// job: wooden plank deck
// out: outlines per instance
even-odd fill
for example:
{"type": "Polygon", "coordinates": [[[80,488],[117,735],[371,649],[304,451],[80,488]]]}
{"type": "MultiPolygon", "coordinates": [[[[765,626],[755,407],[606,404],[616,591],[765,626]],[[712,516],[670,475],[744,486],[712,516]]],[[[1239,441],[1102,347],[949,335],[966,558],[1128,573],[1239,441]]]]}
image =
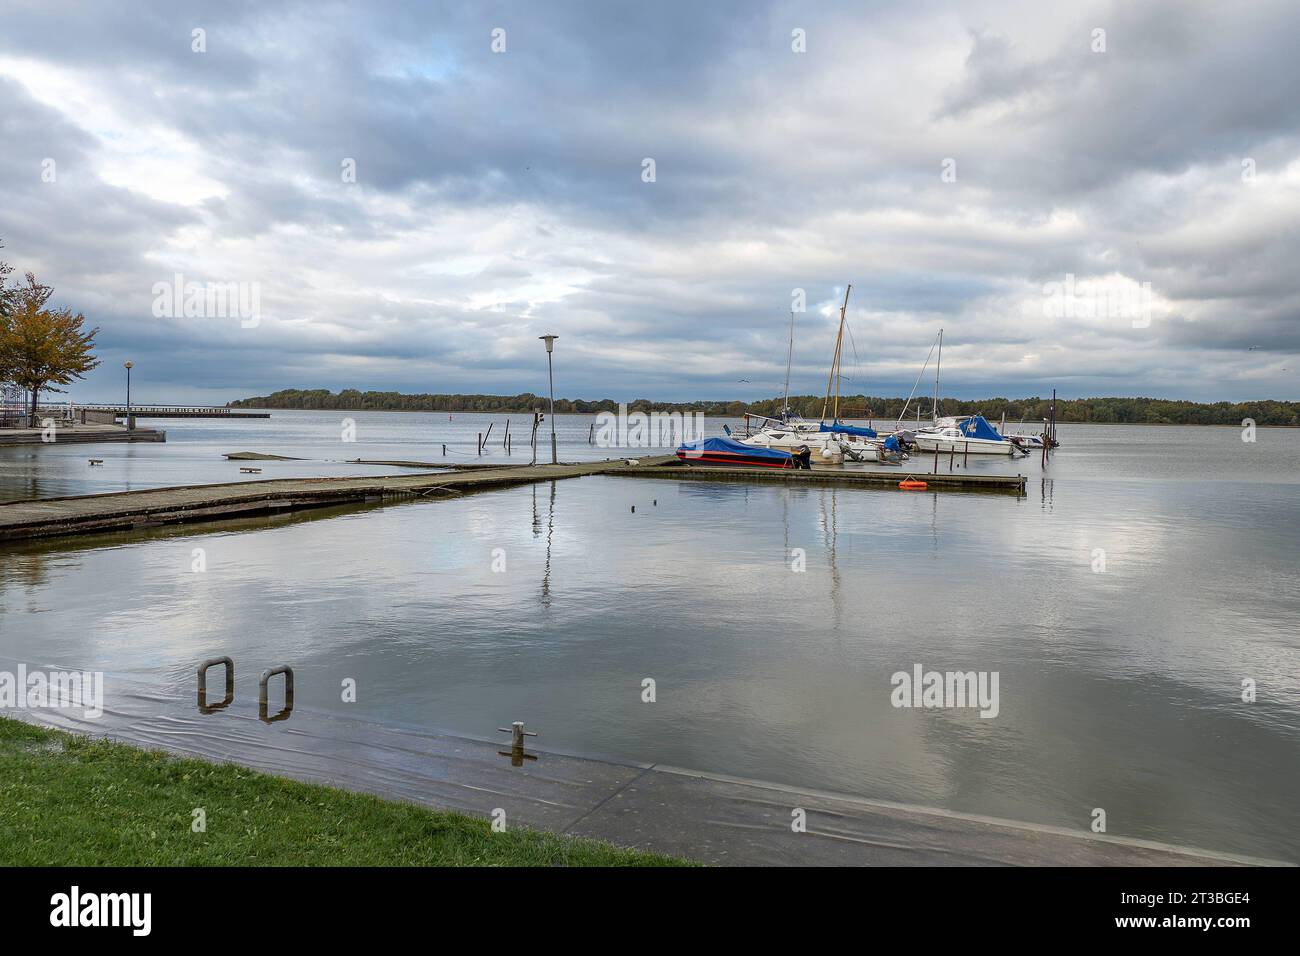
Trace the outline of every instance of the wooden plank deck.
{"type": "Polygon", "coordinates": [[[628,477],[669,478],[683,480],[750,481],[780,482],[789,484],[808,483],[826,483],[897,488],[900,481],[909,478],[926,482],[930,490],[989,491],[1023,493],[1027,481],[1024,475],[995,475],[941,472],[937,474],[908,470],[904,467],[876,469],[814,465],[809,471],[767,467],[742,467],[684,464],[675,460],[666,466],[643,459],[639,465],[625,467],[610,473],[628,477]]]}

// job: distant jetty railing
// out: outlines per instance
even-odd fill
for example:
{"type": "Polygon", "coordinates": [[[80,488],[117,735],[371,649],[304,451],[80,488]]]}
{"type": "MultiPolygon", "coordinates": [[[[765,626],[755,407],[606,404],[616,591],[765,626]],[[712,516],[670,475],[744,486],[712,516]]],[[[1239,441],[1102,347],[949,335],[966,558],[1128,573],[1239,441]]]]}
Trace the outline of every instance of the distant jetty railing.
{"type": "MultiPolygon", "coordinates": [[[[253,412],[222,406],[201,406],[137,404],[132,403],[130,413],[133,418],[249,418],[265,419],[271,417],[270,412],[253,412]]],[[[91,411],[110,412],[120,417],[125,417],[128,409],[122,404],[88,404],[78,403],[73,408],[91,411]]]]}

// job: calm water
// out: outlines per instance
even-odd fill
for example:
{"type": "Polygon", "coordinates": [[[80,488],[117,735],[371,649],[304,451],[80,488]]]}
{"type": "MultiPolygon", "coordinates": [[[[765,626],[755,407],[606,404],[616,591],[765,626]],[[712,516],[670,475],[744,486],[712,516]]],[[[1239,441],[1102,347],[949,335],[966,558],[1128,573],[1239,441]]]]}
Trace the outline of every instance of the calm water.
{"type": "MultiPolygon", "coordinates": [[[[1106,808],[1110,833],[1300,861],[1300,599],[1294,581],[1300,546],[1300,432],[1266,429],[1249,445],[1232,429],[1075,426],[1052,461],[981,462],[979,468],[1021,470],[1031,476],[1025,497],[591,478],[204,533],[164,530],[80,542],[0,547],[0,657],[102,670],[188,700],[198,659],[228,653],[241,662],[239,695],[256,696],[256,672],[276,660],[295,664],[298,706],[286,729],[336,713],[487,738],[512,718],[543,730],[545,748],[674,765],[1084,830],[1094,807],[1106,808]],[[890,675],[913,668],[998,671],[1001,713],[983,720],[973,710],[892,708],[890,675]],[[340,681],[357,679],[358,702],[340,702],[340,681]],[[1242,680],[1257,681],[1258,701],[1241,702],[1242,680]],[[640,700],[645,677],[656,680],[657,702],[640,700]],[[207,572],[192,572],[193,549],[205,549],[207,572]],[[794,548],[806,552],[806,572],[790,569],[794,548]],[[1106,571],[1094,573],[1094,549],[1105,550],[1106,571]]],[[[163,474],[206,474],[213,450],[318,451],[320,457],[426,457],[428,416],[378,416],[374,455],[359,414],[358,442],[343,454],[310,431],[296,442],[279,414],[258,434],[243,423],[172,427],[170,445],[122,447],[113,463],[143,485],[163,474]]],[[[90,478],[41,447],[39,467],[16,470],[42,489],[78,494],[90,478]]],[[[565,450],[580,451],[589,419],[573,417],[565,450]]]]}

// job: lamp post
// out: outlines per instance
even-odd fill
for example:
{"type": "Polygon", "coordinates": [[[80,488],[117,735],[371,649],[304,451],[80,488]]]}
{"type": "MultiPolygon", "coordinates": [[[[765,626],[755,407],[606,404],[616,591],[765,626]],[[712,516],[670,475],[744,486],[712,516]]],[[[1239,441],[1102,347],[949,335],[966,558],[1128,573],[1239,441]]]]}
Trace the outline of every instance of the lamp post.
{"type": "Polygon", "coordinates": [[[552,459],[552,464],[558,464],[556,435],[555,431],[553,373],[552,359],[553,345],[558,336],[553,334],[546,334],[538,337],[545,342],[548,359],[548,378],[550,390],[550,412],[552,459]]]}
{"type": "Polygon", "coordinates": [[[124,363],[127,374],[126,399],[126,421],[128,430],[133,430],[133,424],[131,414],[130,379],[133,366],[133,362],[129,360],[124,363]]]}

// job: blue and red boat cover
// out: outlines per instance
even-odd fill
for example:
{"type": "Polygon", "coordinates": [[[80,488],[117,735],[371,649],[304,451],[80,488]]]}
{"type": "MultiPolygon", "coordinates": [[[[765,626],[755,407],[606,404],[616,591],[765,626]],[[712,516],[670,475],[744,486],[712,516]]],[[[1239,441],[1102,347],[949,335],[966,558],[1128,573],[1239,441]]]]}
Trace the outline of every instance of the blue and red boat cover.
{"type": "Polygon", "coordinates": [[[792,457],[790,453],[776,449],[745,444],[725,437],[713,437],[696,441],[684,443],[677,448],[677,457],[694,458],[740,458],[752,460],[769,460],[775,463],[788,462],[792,457]]]}

